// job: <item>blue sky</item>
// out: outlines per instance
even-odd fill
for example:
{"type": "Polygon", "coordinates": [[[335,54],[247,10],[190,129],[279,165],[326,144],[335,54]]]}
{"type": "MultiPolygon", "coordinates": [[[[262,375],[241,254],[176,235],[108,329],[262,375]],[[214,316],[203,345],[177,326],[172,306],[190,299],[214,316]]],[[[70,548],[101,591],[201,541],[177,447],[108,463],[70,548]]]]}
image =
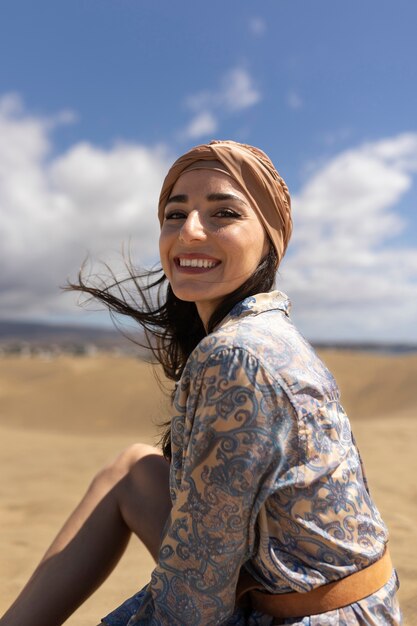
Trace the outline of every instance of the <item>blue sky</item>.
{"type": "Polygon", "coordinates": [[[75,309],[73,297],[60,295],[57,286],[74,273],[85,254],[109,258],[130,236],[138,263],[153,261],[157,235],[155,208],[161,179],[172,159],[192,145],[214,138],[230,138],[259,145],[270,155],[292,191],[295,225],[293,241],[277,282],[292,298],[294,317],[304,333],[314,339],[417,341],[417,222],[416,199],[417,147],[416,5],[412,1],[354,0],[348,3],[326,0],[213,1],[71,0],[2,0],[0,11],[0,224],[2,276],[0,280],[1,316],[91,322],[98,318],[75,309]]]}

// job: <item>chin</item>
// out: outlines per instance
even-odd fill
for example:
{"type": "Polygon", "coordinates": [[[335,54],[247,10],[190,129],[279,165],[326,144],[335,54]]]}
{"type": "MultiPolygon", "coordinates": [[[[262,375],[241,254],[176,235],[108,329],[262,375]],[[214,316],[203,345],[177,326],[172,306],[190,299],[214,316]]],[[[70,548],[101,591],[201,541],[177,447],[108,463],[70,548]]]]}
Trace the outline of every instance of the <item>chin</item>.
{"type": "MultiPolygon", "coordinates": [[[[195,302],[207,299],[212,299],[212,297],[205,286],[198,287],[183,285],[176,285],[171,283],[171,287],[176,297],[182,300],[189,302],[195,302]]],[[[216,298],[216,296],[213,297],[216,298]]]]}
{"type": "Polygon", "coordinates": [[[201,300],[202,295],[201,293],[199,294],[192,290],[187,289],[175,288],[175,287],[171,285],[173,292],[178,299],[187,302],[194,302],[194,303],[199,300],[201,300]]]}

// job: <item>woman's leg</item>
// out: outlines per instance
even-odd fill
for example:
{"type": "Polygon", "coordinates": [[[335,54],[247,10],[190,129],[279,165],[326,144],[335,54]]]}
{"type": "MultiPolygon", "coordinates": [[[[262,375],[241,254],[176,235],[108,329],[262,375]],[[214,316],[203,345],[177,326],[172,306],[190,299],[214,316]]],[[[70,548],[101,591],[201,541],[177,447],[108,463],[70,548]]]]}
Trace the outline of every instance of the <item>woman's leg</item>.
{"type": "Polygon", "coordinates": [[[171,506],[168,481],[169,465],[156,448],[143,444],[135,444],[120,454],[116,460],[97,474],[84,497],[60,531],[27,584],[13,605],[0,621],[1,626],[57,626],[63,623],[108,576],[124,553],[132,531],[140,538],[156,560],[160,543],[162,531],[171,506]]]}

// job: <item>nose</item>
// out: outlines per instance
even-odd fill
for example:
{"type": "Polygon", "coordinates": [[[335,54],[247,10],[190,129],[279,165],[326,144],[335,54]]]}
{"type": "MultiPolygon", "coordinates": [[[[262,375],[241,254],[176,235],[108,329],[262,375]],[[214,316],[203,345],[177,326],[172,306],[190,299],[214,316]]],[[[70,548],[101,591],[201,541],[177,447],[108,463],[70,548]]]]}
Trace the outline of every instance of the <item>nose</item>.
{"type": "Polygon", "coordinates": [[[206,239],[206,234],[202,220],[197,210],[192,210],[188,215],[186,219],[181,228],[179,236],[182,241],[186,243],[190,243],[194,241],[200,241],[206,239]]]}

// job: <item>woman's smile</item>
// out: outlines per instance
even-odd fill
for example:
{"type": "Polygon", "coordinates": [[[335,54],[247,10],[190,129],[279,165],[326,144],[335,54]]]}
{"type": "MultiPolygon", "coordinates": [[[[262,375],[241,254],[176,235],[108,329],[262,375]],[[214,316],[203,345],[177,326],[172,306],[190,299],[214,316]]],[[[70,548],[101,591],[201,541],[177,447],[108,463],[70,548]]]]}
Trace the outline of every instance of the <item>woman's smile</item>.
{"type": "Polygon", "coordinates": [[[221,261],[212,257],[202,254],[193,253],[189,254],[181,254],[174,258],[174,262],[178,271],[188,273],[205,273],[217,267],[221,262],[221,261]]]}

